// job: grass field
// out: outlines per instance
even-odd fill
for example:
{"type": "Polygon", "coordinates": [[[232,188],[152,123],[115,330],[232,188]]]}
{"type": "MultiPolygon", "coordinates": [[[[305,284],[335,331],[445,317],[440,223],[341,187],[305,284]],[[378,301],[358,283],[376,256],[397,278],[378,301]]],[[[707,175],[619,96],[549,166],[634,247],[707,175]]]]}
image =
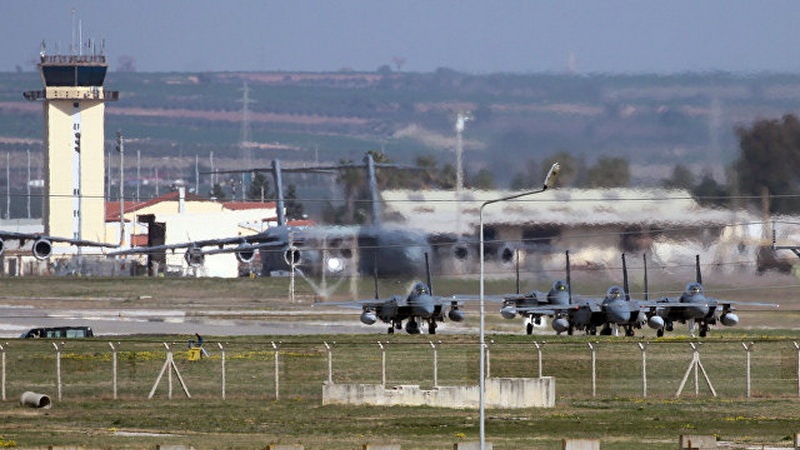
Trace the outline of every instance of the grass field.
{"type": "MultiPolygon", "coordinates": [[[[170,335],[58,342],[63,396],[57,400],[56,352],[51,342],[40,340],[3,340],[6,371],[6,400],[0,403],[0,447],[35,448],[62,445],[96,448],[141,449],[167,444],[190,445],[198,449],[260,449],[271,443],[301,443],[308,449],[355,449],[367,443],[397,443],[405,449],[451,449],[454,442],[478,440],[478,411],[421,407],[321,406],[322,383],[327,379],[327,355],[323,341],[333,345],[333,381],[337,383],[380,383],[381,353],[376,341],[387,343],[387,385],[416,384],[429,389],[433,382],[431,339],[438,343],[439,385],[478,383],[478,341],[476,335],[384,335],[381,328],[367,335],[205,337],[211,356],[195,363],[186,360],[186,336],[170,335]],[[174,351],[176,364],[190,392],[188,399],[174,378],[172,399],[168,398],[166,378],[161,381],[152,399],[147,398],[165,361],[165,341],[174,351]],[[53,409],[37,410],[18,406],[19,395],[26,390],[48,394],[53,400],[53,409]],[[109,342],[117,348],[118,398],[113,399],[112,378],[113,355],[109,342]],[[222,354],[217,343],[225,348],[226,397],[221,396],[222,354]],[[273,342],[279,345],[277,384],[273,342]]],[[[517,335],[523,326],[489,315],[490,377],[537,376],[539,359],[533,341],[543,344],[543,376],[555,376],[557,397],[555,409],[487,410],[487,439],[497,449],[559,449],[561,438],[600,438],[604,449],[675,449],[680,434],[714,434],[738,448],[761,444],[790,447],[793,434],[800,431],[798,387],[797,311],[790,308],[779,312],[742,312],[742,326],[716,330],[699,346],[702,364],[719,396],[713,398],[701,375],[696,397],[693,374],[679,398],[675,393],[693,357],[686,332],[657,340],[649,330],[634,338],[517,335]],[[744,343],[754,342],[751,355],[752,396],[747,399],[744,343]],[[647,344],[647,398],[642,393],[642,351],[637,343],[647,344]],[[596,396],[592,396],[590,342],[596,350],[596,396]]],[[[285,280],[91,280],[49,279],[5,279],[3,304],[42,302],[78,305],[131,304],[192,309],[207,305],[260,309],[306,309],[313,292],[292,304],[287,301],[285,280]]],[[[743,288],[727,283],[716,286],[723,292],[746,297],[752,288],[768,287],[778,302],[792,305],[795,279],[759,279],[743,288]]],[[[474,280],[442,281],[439,292],[473,289],[474,280]]],[[[486,290],[502,292],[508,281],[498,281],[486,290]]],[[[474,313],[463,326],[474,327],[474,313]]],[[[355,314],[336,320],[358,320],[355,314]]],[[[370,292],[366,282],[359,290],[370,292]]]]}

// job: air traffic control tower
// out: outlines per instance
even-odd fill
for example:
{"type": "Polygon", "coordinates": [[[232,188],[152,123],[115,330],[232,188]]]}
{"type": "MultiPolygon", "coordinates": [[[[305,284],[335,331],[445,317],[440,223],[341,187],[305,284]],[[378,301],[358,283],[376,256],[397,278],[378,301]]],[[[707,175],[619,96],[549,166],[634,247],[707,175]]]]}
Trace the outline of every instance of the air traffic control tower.
{"type": "Polygon", "coordinates": [[[44,135],[45,155],[45,198],[43,202],[44,233],[48,235],[105,242],[105,223],[104,108],[105,102],[118,100],[119,92],[104,90],[103,85],[108,66],[104,55],[46,55],[43,50],[38,66],[44,86],[43,90],[27,91],[22,95],[30,101],[43,101],[45,131],[44,135]]]}

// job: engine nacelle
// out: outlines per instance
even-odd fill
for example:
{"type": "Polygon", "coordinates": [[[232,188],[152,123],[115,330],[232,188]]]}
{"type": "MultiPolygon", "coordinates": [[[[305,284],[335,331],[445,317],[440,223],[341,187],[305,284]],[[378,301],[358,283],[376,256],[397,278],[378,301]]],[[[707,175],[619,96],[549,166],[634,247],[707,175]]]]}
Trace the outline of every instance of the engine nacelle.
{"type": "Polygon", "coordinates": [[[455,307],[453,307],[448,311],[448,316],[451,321],[457,322],[461,322],[464,320],[465,316],[462,310],[459,309],[455,307]]]}
{"type": "Polygon", "coordinates": [[[508,319],[513,319],[515,318],[517,314],[517,310],[516,306],[512,305],[505,305],[501,310],[501,314],[503,318],[508,319]]]}
{"type": "Polygon", "coordinates": [[[665,325],[665,322],[663,318],[659,316],[655,315],[653,315],[648,319],[647,323],[650,328],[658,330],[659,329],[663,329],[665,325]]]}
{"type": "Polygon", "coordinates": [[[372,311],[365,311],[361,314],[360,319],[360,321],[365,324],[368,325],[372,325],[377,321],[377,317],[375,313],[372,311]]]}
{"type": "Polygon", "coordinates": [[[251,263],[255,259],[256,253],[256,249],[252,246],[248,244],[240,244],[235,251],[235,255],[238,261],[242,263],[251,263]]]}
{"type": "Polygon", "coordinates": [[[720,318],[720,322],[725,326],[733,326],[737,324],[738,324],[739,320],[738,315],[734,313],[730,312],[729,312],[722,314],[720,318]]]}
{"type": "Polygon", "coordinates": [[[302,261],[302,255],[300,251],[297,247],[292,246],[287,248],[284,252],[284,260],[287,265],[291,268],[292,266],[300,264],[302,261]]]}
{"type": "Polygon", "coordinates": [[[49,258],[52,253],[52,244],[49,240],[43,239],[37,239],[32,246],[32,252],[34,257],[38,260],[45,260],[49,258]]]}
{"type": "Polygon", "coordinates": [[[189,247],[184,255],[184,259],[189,266],[194,268],[201,267],[204,263],[205,255],[200,247],[189,247]]]}
{"type": "Polygon", "coordinates": [[[501,249],[498,250],[498,256],[500,261],[504,264],[511,264],[516,263],[518,255],[517,249],[512,247],[508,245],[504,245],[501,249]]]}
{"type": "Polygon", "coordinates": [[[569,330],[569,322],[567,319],[563,318],[557,318],[552,321],[552,327],[556,332],[560,333],[565,332],[569,330]]]}
{"type": "Polygon", "coordinates": [[[453,256],[458,260],[462,261],[466,260],[469,256],[469,251],[466,245],[460,243],[453,246],[453,256]]]}

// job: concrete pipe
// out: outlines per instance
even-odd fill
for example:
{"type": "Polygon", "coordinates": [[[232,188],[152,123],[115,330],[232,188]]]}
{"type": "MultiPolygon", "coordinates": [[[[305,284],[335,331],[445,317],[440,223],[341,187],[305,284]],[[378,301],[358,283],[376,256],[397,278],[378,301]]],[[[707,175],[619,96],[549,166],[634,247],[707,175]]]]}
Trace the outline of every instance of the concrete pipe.
{"type": "Polygon", "coordinates": [[[51,400],[47,395],[36,393],[29,391],[25,391],[21,396],[20,401],[20,405],[29,407],[34,408],[40,408],[47,409],[51,408],[51,400]]]}

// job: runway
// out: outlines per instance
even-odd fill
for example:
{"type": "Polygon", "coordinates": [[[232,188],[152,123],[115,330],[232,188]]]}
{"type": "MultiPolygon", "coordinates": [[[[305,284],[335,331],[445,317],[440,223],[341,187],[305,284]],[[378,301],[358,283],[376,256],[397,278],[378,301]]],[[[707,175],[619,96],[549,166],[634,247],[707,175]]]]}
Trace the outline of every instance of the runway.
{"type": "MultiPolygon", "coordinates": [[[[43,308],[30,305],[0,306],[0,338],[16,338],[33,328],[63,326],[88,326],[92,328],[96,337],[138,335],[192,335],[196,333],[210,336],[289,335],[386,334],[388,325],[379,322],[371,326],[360,324],[359,313],[351,310],[339,311],[327,308],[318,310],[266,311],[242,310],[212,310],[206,311],[170,309],[110,309],[82,308],[43,308]]],[[[442,324],[437,333],[464,333],[466,329],[458,329],[459,325],[442,324]]]]}

